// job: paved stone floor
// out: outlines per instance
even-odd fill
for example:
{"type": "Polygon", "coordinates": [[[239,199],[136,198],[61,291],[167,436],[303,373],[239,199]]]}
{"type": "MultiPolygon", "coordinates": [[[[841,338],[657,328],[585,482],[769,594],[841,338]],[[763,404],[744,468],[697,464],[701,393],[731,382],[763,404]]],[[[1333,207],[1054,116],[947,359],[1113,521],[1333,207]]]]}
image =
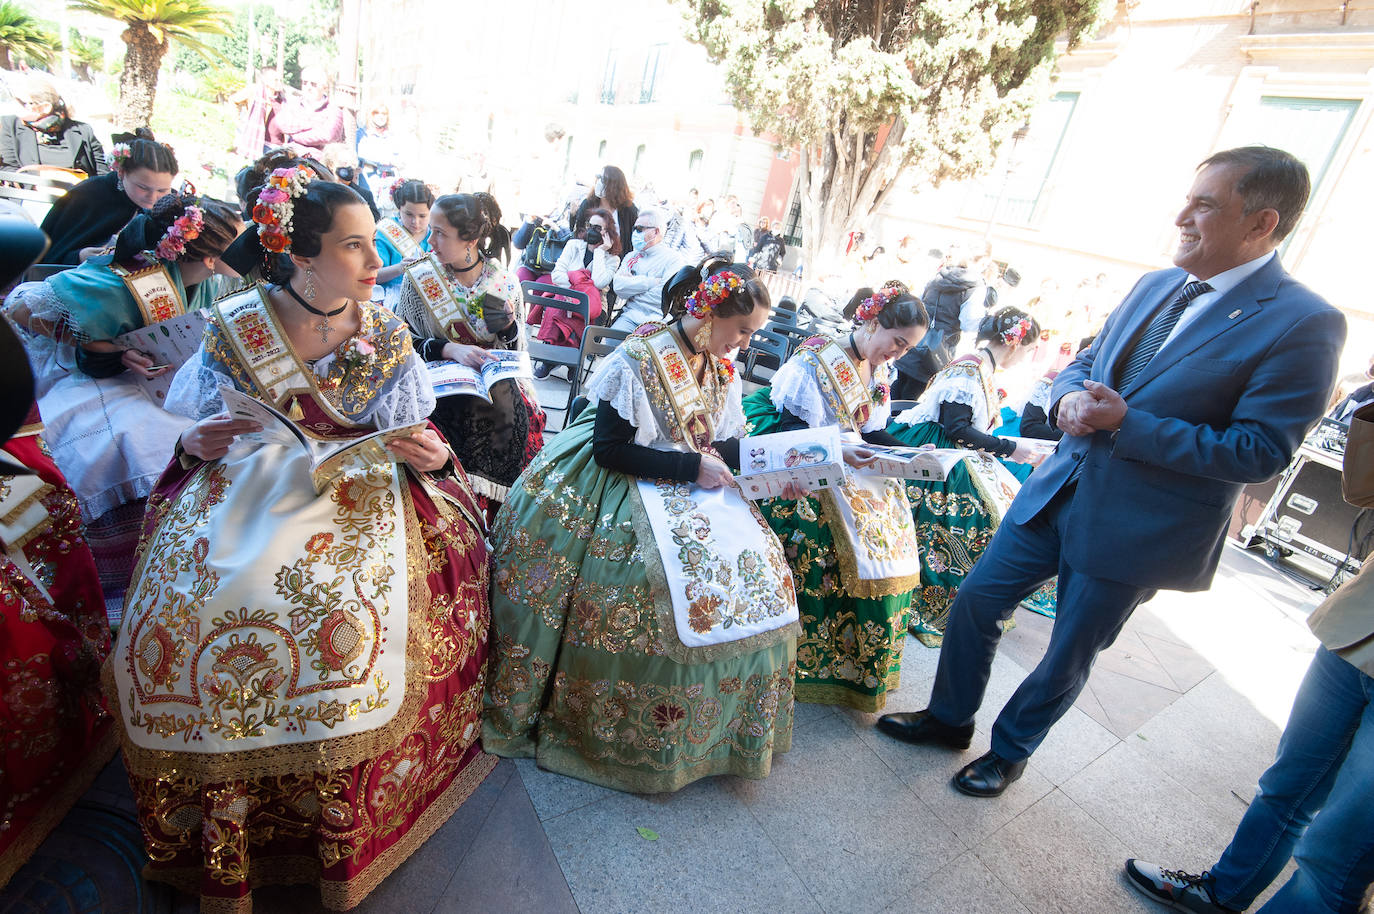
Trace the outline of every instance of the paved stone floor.
{"type": "MultiPolygon", "coordinates": [[[[1294,694],[1316,644],[1302,623],[1318,596],[1251,554],[1228,546],[1215,584],[1207,594],[1163,593],[1138,611],[1114,647],[1102,657],[1084,694],[1032,759],[1026,775],[998,800],[968,799],[949,786],[953,772],[987,748],[987,731],[1001,704],[1042,653],[1052,622],[1024,611],[1002,644],[973,746],[964,754],[898,744],[872,729],[874,716],[814,705],[798,705],[793,750],[777,759],[767,780],[708,779],[669,796],[631,796],[544,772],[528,761],[503,761],[453,818],[356,910],[363,912],[583,912],[969,912],[1144,912],[1157,910],[1124,885],[1119,871],[1127,855],[1199,870],[1209,865],[1226,844],[1273,752],[1294,694]]],[[[0,912],[193,912],[196,902],[136,879],[138,839],[127,782],[116,759],[56,833],[0,896],[0,912]]],[[[889,706],[909,710],[925,705],[938,653],[908,640],[902,686],[889,706]]],[[[258,913],[309,914],[320,909],[311,889],[264,889],[255,894],[258,913]]],[[[563,403],[566,385],[540,384],[545,404],[563,403]]]]}

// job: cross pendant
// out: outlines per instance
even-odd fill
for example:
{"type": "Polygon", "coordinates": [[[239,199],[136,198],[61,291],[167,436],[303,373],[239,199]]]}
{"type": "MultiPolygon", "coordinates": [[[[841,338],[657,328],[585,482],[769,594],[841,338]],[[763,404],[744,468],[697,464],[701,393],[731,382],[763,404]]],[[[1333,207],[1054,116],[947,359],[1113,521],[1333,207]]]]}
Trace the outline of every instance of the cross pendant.
{"type": "Polygon", "coordinates": [[[334,329],[329,323],[327,319],[322,318],[320,322],[315,325],[314,329],[321,334],[322,342],[329,343],[329,338],[334,329]]]}

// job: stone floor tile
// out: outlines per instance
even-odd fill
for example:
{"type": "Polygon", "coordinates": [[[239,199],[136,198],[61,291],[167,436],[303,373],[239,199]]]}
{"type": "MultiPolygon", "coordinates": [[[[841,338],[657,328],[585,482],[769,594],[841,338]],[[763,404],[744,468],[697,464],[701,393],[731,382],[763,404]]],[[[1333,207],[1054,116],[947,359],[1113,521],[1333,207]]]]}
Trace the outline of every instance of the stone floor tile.
{"type": "MultiPolygon", "coordinates": [[[[466,854],[457,865],[437,904],[431,909],[436,914],[455,914],[484,911],[536,911],[542,914],[577,914],[578,909],[520,776],[512,776],[505,784],[466,854]]],[[[401,911],[404,907],[392,907],[390,911],[401,911]]]]}
{"type": "Polygon", "coordinates": [[[835,711],[834,706],[802,702],[796,702],[794,706],[794,732],[816,722],[824,719],[833,715],[835,711]]]}
{"type": "Polygon", "coordinates": [[[1215,667],[1202,655],[1189,646],[1179,645],[1176,641],[1160,637],[1152,633],[1142,631],[1138,635],[1145,648],[1149,650],[1162,667],[1167,671],[1179,691],[1185,692],[1194,687],[1214,671],[1215,667]]]}
{"type": "Polygon", "coordinates": [[[1101,724],[1118,738],[1124,738],[1178,699],[1182,693],[1173,687],[1163,687],[1143,681],[1137,677],[1123,674],[1112,669],[1110,664],[1099,663],[1095,665],[1085,690],[1102,710],[1107,720],[1101,724]]]}
{"type": "Polygon", "coordinates": [[[746,912],[817,912],[821,909],[792,868],[797,864],[780,852],[731,788],[729,777],[701,780],[671,795],[615,794],[542,823],[579,909],[590,914],[616,914],[620,912],[679,911],[703,914],[746,912]],[[636,831],[642,826],[657,834],[657,840],[647,840],[636,831]]]}
{"type": "MultiPolygon", "coordinates": [[[[1031,759],[1029,767],[1035,769],[1053,784],[1058,785],[1066,781],[1120,741],[1119,737],[1084,712],[1075,704],[1051,729],[1031,759]]],[[[1108,714],[1115,713],[1116,709],[1104,703],[1108,714]]],[[[1104,701],[1100,693],[1095,700],[1104,701]]]]}
{"type": "Polygon", "coordinates": [[[963,842],[905,784],[885,767],[841,714],[807,728],[808,744],[783,758],[766,781],[736,782],[736,792],[826,911],[877,910],[891,903],[914,882],[923,879],[966,848],[963,842]]]}
{"type": "Polygon", "coordinates": [[[1120,873],[1129,849],[1060,791],[1055,790],[972,849],[978,858],[1032,914],[1097,914],[1159,914],[1158,906],[1143,899],[1123,882],[1120,873]]]}
{"type": "Polygon", "coordinates": [[[1243,804],[1230,799],[1194,793],[1187,785],[1172,777],[1168,769],[1143,751],[1140,741],[1124,741],[1060,786],[1060,790],[1130,850],[1129,855],[1148,860],[1184,860],[1198,848],[1215,848],[1214,854],[1226,846],[1244,810],[1243,804]]]}
{"type": "Polygon", "coordinates": [[[966,852],[947,864],[886,909],[886,914],[992,914],[1027,914],[1027,909],[1017,901],[1012,892],[993,875],[974,853],[966,852]]]}
{"type": "Polygon", "coordinates": [[[512,761],[540,819],[546,820],[597,801],[617,792],[610,789],[541,769],[533,759],[524,758],[512,761]]]}

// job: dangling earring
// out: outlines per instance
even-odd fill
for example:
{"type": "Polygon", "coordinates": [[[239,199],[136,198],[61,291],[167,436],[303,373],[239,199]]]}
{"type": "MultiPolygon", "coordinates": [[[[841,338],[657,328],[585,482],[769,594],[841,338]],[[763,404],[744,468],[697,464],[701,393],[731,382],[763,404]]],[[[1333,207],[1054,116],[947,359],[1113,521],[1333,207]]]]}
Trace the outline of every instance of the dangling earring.
{"type": "Polygon", "coordinates": [[[305,298],[312,301],[315,299],[317,294],[314,279],[313,270],[307,268],[303,293],[305,298]]]}
{"type": "Polygon", "coordinates": [[[711,338],[712,326],[713,319],[709,315],[703,322],[698,331],[694,334],[692,342],[695,349],[700,353],[706,351],[711,338]]]}
{"type": "Polygon", "coordinates": [[[475,245],[467,250],[465,256],[464,266],[467,267],[472,265],[474,261],[473,254],[475,247],[475,245]]]}
{"type": "Polygon", "coordinates": [[[117,190],[122,191],[124,190],[124,187],[122,177],[122,173],[116,170],[116,184],[117,190]]]}

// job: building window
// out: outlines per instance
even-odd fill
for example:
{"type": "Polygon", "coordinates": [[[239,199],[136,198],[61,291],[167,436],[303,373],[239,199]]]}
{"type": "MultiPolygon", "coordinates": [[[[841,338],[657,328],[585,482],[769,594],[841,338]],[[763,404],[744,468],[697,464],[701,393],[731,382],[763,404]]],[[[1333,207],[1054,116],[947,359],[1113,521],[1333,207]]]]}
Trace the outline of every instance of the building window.
{"type": "Polygon", "coordinates": [[[599,142],[597,156],[598,160],[604,161],[605,156],[608,145],[608,141],[604,139],[599,142]]]}
{"type": "Polygon", "coordinates": [[[1358,99],[1323,99],[1264,96],[1249,123],[1245,125],[1239,145],[1261,144],[1279,147],[1291,153],[1304,162],[1309,171],[1314,197],[1322,182],[1359,105],[1358,99]]]}
{"type": "Polygon", "coordinates": [[[698,178],[701,172],[705,152],[701,149],[695,149],[689,154],[688,171],[690,178],[694,181],[698,178]]]}
{"type": "Polygon", "coordinates": [[[642,104],[657,102],[657,78],[664,53],[667,47],[666,43],[651,45],[646,54],[643,69],[638,101],[642,104]]]}
{"type": "Polygon", "coordinates": [[[989,175],[975,185],[966,201],[961,215],[967,218],[1030,226],[1041,206],[1043,195],[1079,97],[1078,92],[1060,92],[1035,111],[1023,139],[1012,139],[1002,145],[997,163],[989,175]]]}
{"type": "Polygon", "coordinates": [[[600,99],[603,104],[615,104],[616,82],[617,52],[613,49],[608,52],[605,66],[603,70],[603,77],[601,87],[600,99]]]}
{"type": "Polygon", "coordinates": [[[639,176],[644,156],[647,148],[645,144],[641,144],[637,146],[633,162],[632,171],[632,175],[639,176]]]}
{"type": "Polygon", "coordinates": [[[784,232],[783,236],[785,243],[791,246],[800,246],[802,242],[802,212],[800,194],[794,192],[789,207],[787,217],[784,224],[784,232]]]}

